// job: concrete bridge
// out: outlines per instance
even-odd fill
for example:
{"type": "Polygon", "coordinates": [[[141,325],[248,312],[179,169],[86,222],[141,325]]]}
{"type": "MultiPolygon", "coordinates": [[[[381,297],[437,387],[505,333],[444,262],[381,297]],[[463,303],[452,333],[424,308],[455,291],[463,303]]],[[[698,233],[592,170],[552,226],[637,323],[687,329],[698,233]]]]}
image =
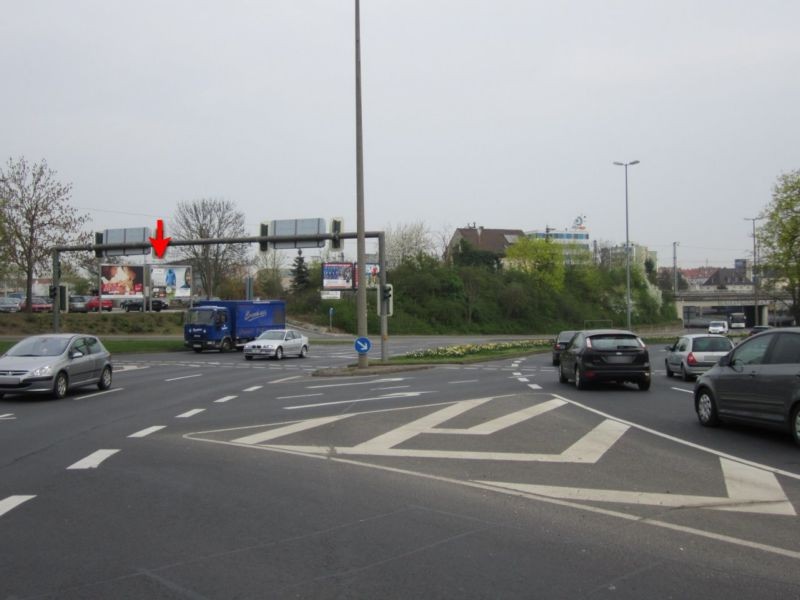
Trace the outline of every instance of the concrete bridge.
{"type": "MultiPolygon", "coordinates": [[[[679,292],[675,299],[677,317],[687,325],[694,319],[702,319],[704,313],[710,315],[728,314],[732,312],[744,312],[748,328],[755,324],[756,308],[754,290],[709,289],[711,290],[688,290],[679,292]]],[[[770,291],[768,294],[762,290],[758,297],[758,324],[769,324],[770,312],[770,307],[774,307],[777,299],[791,305],[791,298],[787,293],[770,291]]]]}

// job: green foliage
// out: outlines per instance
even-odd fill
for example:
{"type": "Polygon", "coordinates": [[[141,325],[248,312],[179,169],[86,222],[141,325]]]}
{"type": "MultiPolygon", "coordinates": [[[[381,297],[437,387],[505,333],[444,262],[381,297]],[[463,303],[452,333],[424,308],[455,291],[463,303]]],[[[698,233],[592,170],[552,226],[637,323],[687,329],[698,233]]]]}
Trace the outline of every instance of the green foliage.
{"type": "Polygon", "coordinates": [[[453,263],[456,266],[464,267],[468,266],[479,267],[495,271],[500,269],[500,262],[501,256],[489,251],[479,250],[475,248],[466,240],[462,239],[455,250],[452,255],[453,263]]]}
{"type": "Polygon", "coordinates": [[[311,286],[311,282],[308,267],[302,254],[302,250],[298,249],[297,257],[295,257],[291,271],[292,278],[291,285],[291,290],[293,295],[300,295],[307,291],[311,286]]]}
{"type": "Polygon", "coordinates": [[[529,275],[544,286],[556,291],[562,291],[564,283],[564,255],[562,246],[542,239],[523,237],[509,247],[506,252],[506,258],[508,269],[519,270],[529,275]]]}

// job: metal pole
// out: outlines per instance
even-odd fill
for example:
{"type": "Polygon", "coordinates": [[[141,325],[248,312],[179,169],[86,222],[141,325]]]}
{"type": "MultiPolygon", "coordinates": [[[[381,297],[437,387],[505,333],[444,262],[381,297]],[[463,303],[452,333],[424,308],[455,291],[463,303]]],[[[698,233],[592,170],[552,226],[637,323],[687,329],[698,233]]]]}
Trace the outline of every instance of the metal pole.
{"type": "Polygon", "coordinates": [[[55,287],[55,295],[53,309],[53,332],[58,334],[60,326],[60,268],[59,251],[54,249],[53,254],[53,269],[52,280],[55,287]]]}
{"type": "Polygon", "coordinates": [[[631,330],[631,292],[630,269],[630,254],[629,231],[628,187],[628,165],[627,162],[624,166],[625,176],[625,211],[626,233],[626,245],[625,249],[626,253],[626,305],[627,329],[631,330]]]}
{"type": "Polygon", "coordinates": [[[674,285],[674,289],[673,291],[675,296],[677,296],[678,288],[677,262],[677,256],[676,249],[680,242],[673,242],[673,267],[674,285]]]}
{"type": "Polygon", "coordinates": [[[379,281],[380,291],[379,295],[381,342],[381,362],[385,363],[388,358],[388,304],[383,297],[383,291],[386,285],[385,256],[385,237],[383,231],[378,236],[379,246],[379,281]]]}
{"type": "MultiPolygon", "coordinates": [[[[367,309],[366,282],[362,272],[366,264],[365,235],[363,161],[362,124],[361,71],[360,38],[360,5],[359,0],[355,0],[355,52],[356,138],[357,199],[357,262],[360,273],[356,299],[357,321],[357,333],[359,337],[367,337],[367,309]]],[[[358,368],[365,368],[369,365],[366,353],[358,353],[358,368]]]]}
{"type": "Polygon", "coordinates": [[[757,265],[758,261],[757,256],[757,246],[756,229],[755,224],[757,220],[761,220],[762,217],[757,217],[753,218],[744,218],[752,222],[753,248],[753,261],[752,274],[754,294],[754,326],[759,325],[760,318],[759,311],[759,284],[757,274],[757,265]]]}

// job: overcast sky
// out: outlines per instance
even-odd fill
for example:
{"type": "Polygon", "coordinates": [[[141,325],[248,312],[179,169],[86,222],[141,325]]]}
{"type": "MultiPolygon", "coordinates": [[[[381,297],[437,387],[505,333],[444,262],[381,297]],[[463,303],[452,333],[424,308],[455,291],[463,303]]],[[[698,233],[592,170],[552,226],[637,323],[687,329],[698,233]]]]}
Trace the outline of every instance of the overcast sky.
{"type": "MultiPolygon", "coordinates": [[[[625,171],[611,162],[641,160],[629,169],[630,239],[658,251],[660,266],[672,266],[672,242],[679,242],[678,262],[681,267],[732,266],[733,258],[752,258],[751,221],[768,204],[777,175],[800,167],[800,3],[796,0],[535,1],[511,0],[361,0],[366,220],[368,230],[422,221],[435,233],[474,223],[490,228],[565,229],[583,215],[593,240],[625,242],[625,171]]],[[[260,220],[343,216],[346,230],[356,230],[353,0],[171,1],[4,1],[0,33],[2,72],[0,158],[46,159],[62,181],[73,183],[72,203],[92,217],[92,229],[151,226],[161,217],[168,226],[177,202],[208,197],[230,199],[245,213],[250,235],[257,235],[260,220]]]]}

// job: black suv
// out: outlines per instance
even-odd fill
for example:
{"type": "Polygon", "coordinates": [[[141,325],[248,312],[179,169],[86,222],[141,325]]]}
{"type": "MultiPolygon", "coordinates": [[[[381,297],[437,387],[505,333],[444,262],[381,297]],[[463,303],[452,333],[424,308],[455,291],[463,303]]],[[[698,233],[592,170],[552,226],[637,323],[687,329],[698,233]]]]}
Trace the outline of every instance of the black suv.
{"type": "MultiPolygon", "coordinates": [[[[133,299],[131,300],[126,300],[121,303],[121,308],[127,312],[136,311],[144,311],[143,300],[139,299],[133,299]]],[[[154,298],[150,300],[150,309],[156,312],[169,308],[168,302],[154,298]]]]}

